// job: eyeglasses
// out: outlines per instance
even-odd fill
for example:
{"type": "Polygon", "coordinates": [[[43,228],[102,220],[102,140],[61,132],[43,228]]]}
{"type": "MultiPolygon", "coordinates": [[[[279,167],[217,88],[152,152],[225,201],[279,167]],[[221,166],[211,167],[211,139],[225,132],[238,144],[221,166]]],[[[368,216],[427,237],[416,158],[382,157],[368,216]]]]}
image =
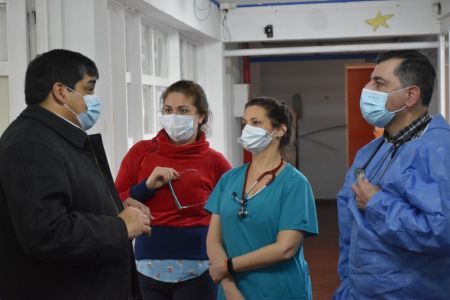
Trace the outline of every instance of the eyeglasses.
{"type": "MultiPolygon", "coordinates": [[[[178,210],[181,210],[190,208],[198,206],[203,205],[207,202],[205,201],[203,201],[203,202],[190,205],[183,205],[180,201],[176,194],[171,180],[169,181],[168,182],[168,186],[175,203],[178,210]]],[[[179,172],[180,176],[185,174],[187,173],[191,173],[196,174],[194,173],[199,173],[199,171],[195,169],[186,169],[186,170],[179,172]]]]}

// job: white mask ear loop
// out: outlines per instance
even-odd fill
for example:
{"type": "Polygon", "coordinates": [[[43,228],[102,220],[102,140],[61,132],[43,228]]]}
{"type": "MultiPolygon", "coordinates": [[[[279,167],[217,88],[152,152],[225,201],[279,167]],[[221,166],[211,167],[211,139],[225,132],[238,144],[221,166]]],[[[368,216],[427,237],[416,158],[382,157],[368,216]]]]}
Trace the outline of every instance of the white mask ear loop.
{"type": "MultiPolygon", "coordinates": [[[[409,87],[402,88],[398,90],[394,91],[390,93],[388,93],[388,98],[391,94],[396,93],[403,90],[410,88],[410,86],[407,86],[409,87]]],[[[406,103],[402,108],[392,111],[389,112],[395,113],[399,112],[406,108],[407,107],[406,103]]]]}
{"type": "Polygon", "coordinates": [[[266,132],[271,136],[274,137],[278,137],[273,135],[276,129],[272,129],[274,130],[270,133],[266,132]]]}
{"type": "MultiPolygon", "coordinates": [[[[78,117],[78,114],[73,110],[65,103],[63,105],[76,117],[78,117]]],[[[80,96],[84,99],[84,97],[80,94],[71,88],[64,84],[63,83],[64,87],[65,87],[74,93],[80,96]]]]}
{"type": "Polygon", "coordinates": [[[391,112],[395,113],[400,112],[401,111],[407,107],[406,105],[401,108],[391,112]]]}
{"type": "Polygon", "coordinates": [[[69,112],[70,112],[76,117],[79,115],[77,114],[65,103],[63,104],[66,108],[67,110],[68,108],[69,112]]]}
{"type": "MultiPolygon", "coordinates": [[[[274,135],[273,135],[276,130],[275,128],[272,132],[273,133],[268,134],[275,138],[278,138],[280,139],[284,136],[274,135]]],[[[283,132],[284,133],[285,133],[284,130],[282,130],[283,132]]],[[[281,127],[279,128],[283,129],[281,127]]]]}

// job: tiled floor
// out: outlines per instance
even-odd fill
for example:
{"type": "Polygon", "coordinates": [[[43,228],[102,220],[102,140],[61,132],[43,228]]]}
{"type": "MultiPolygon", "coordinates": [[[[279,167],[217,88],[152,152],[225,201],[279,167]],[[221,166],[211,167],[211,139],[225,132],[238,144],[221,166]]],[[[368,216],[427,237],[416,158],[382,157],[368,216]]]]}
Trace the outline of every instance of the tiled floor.
{"type": "Polygon", "coordinates": [[[309,265],[313,292],[313,300],[330,300],[336,288],[338,287],[339,281],[337,274],[337,264],[339,251],[338,246],[338,230],[336,200],[317,200],[316,202],[319,224],[319,236],[307,239],[304,245],[306,259],[309,265]]]}

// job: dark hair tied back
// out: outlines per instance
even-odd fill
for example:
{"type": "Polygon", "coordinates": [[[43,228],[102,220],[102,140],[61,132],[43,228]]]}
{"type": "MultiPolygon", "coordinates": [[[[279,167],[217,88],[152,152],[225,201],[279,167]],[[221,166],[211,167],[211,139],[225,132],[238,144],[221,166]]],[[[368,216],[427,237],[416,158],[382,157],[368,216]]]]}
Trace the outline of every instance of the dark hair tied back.
{"type": "MultiPolygon", "coordinates": [[[[207,100],[206,94],[200,85],[192,81],[188,80],[181,80],[174,83],[167,88],[162,95],[162,103],[164,106],[165,100],[170,93],[178,92],[184,95],[185,97],[192,98],[193,104],[196,108],[198,115],[203,115],[204,117],[200,129],[204,131],[208,131],[208,122],[212,117],[207,100]]],[[[197,134],[200,135],[200,130],[197,134]]]]}
{"type": "Polygon", "coordinates": [[[258,97],[252,99],[246,103],[245,108],[252,106],[258,106],[264,108],[266,112],[267,117],[271,120],[272,126],[275,128],[280,127],[283,123],[287,129],[280,142],[280,147],[282,147],[289,143],[291,134],[292,118],[292,114],[289,108],[285,103],[281,103],[275,99],[270,97],[258,97]]]}

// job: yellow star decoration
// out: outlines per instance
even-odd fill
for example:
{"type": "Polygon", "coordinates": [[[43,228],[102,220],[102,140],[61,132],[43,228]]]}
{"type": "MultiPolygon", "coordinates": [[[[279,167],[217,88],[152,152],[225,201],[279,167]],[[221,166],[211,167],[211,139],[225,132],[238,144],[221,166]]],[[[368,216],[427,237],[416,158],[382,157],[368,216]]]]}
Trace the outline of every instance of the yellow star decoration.
{"type": "Polygon", "coordinates": [[[380,10],[378,12],[375,18],[365,20],[365,22],[371,26],[372,26],[374,32],[379,28],[377,27],[382,26],[385,28],[390,28],[390,26],[385,22],[389,19],[394,16],[394,14],[382,15],[380,10]]]}

